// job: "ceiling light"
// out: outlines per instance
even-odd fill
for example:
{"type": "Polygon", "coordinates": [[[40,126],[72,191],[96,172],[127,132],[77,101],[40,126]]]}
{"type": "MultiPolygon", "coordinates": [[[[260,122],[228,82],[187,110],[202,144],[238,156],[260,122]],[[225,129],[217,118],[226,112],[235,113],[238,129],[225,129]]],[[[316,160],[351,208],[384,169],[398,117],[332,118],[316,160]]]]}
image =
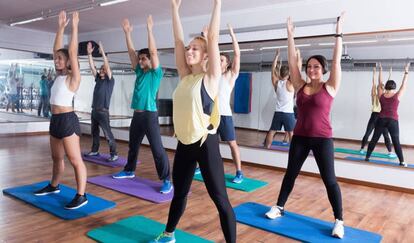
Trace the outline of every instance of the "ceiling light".
{"type": "MultiPolygon", "coordinates": [[[[261,50],[265,50],[280,49],[286,48],[289,46],[285,45],[283,46],[275,46],[263,47],[259,49],[261,50]]],[[[310,44],[299,44],[295,45],[295,47],[307,47],[312,45],[310,44]]]]}
{"type": "Polygon", "coordinates": [[[363,40],[359,41],[344,41],[343,44],[360,44],[371,43],[375,43],[379,41],[376,40],[363,40]]]}
{"type": "MultiPolygon", "coordinates": [[[[240,49],[240,52],[246,52],[253,51],[256,49],[240,49]]],[[[231,53],[235,51],[233,50],[224,50],[219,52],[223,53],[231,53]]]]}
{"type": "Polygon", "coordinates": [[[130,0],[114,0],[105,2],[99,4],[99,6],[107,6],[116,4],[128,1],[130,0]]]}
{"type": "Polygon", "coordinates": [[[35,17],[37,18],[33,18],[29,19],[16,22],[13,22],[8,25],[12,26],[19,25],[33,22],[42,20],[45,18],[43,17],[35,17]]]}
{"type": "Polygon", "coordinates": [[[407,37],[405,38],[397,38],[389,39],[386,41],[392,42],[401,41],[405,41],[414,40],[414,37],[407,37]]]}
{"type": "Polygon", "coordinates": [[[333,46],[336,44],[334,43],[318,43],[319,46],[333,46]]]}

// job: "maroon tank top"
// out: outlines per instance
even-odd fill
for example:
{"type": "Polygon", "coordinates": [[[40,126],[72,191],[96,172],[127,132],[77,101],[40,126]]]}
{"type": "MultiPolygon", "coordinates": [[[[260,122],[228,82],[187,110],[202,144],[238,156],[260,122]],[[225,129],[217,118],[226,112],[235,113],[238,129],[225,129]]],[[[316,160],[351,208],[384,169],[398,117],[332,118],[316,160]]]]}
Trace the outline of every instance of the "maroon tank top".
{"type": "Polygon", "coordinates": [[[395,120],[398,120],[398,112],[397,114],[399,104],[399,100],[397,94],[392,95],[394,96],[388,98],[383,95],[382,94],[380,98],[381,110],[379,116],[381,118],[391,118],[395,120]]]}
{"type": "Polygon", "coordinates": [[[333,101],[333,97],[330,95],[326,89],[325,85],[324,83],[322,87],[318,93],[310,95],[305,94],[303,90],[304,86],[298,91],[297,96],[297,101],[298,114],[297,121],[296,125],[294,129],[294,135],[310,137],[315,137],[332,138],[332,128],[330,122],[330,113],[333,101]]]}

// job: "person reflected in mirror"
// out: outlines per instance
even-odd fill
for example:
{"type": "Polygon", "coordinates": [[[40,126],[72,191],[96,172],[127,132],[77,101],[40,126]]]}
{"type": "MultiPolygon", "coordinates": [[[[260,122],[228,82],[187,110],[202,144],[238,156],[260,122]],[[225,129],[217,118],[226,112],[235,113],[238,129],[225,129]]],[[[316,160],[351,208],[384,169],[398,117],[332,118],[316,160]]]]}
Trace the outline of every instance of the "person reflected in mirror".
{"type": "MultiPolygon", "coordinates": [[[[395,80],[388,80],[383,88],[382,83],[382,78],[378,78],[378,92],[377,94],[380,102],[381,108],[379,118],[376,123],[374,133],[370,142],[368,148],[365,160],[368,161],[381,135],[384,131],[385,128],[389,131],[394,148],[400,163],[399,162],[400,166],[407,167],[407,163],[405,163],[403,153],[400,142],[399,135],[398,109],[400,101],[404,94],[406,90],[410,63],[407,63],[404,68],[403,80],[400,87],[397,92],[397,86],[395,80]]],[[[382,67],[380,65],[380,77],[382,67]]]]}
{"type": "Polygon", "coordinates": [[[287,140],[282,141],[286,143],[290,142],[293,135],[293,130],[296,122],[293,109],[294,105],[294,88],[291,81],[289,79],[289,67],[285,65],[282,65],[282,61],[280,57],[280,50],[278,49],[272,64],[272,73],[271,78],[273,89],[276,95],[276,103],[274,115],[272,121],[271,126],[266,136],[265,143],[265,148],[270,148],[272,144],[275,134],[283,128],[287,136],[287,140]]]}
{"type": "Polygon", "coordinates": [[[64,156],[66,155],[74,169],[77,186],[77,192],[72,201],[64,207],[71,210],[80,208],[87,204],[88,200],[85,191],[86,187],[87,171],[81,156],[80,141],[81,132],[79,120],[73,109],[72,104],[73,99],[80,85],[81,78],[78,57],[78,36],[79,14],[77,11],[73,12],[72,17],[72,30],[71,37],[68,49],[63,48],[64,31],[69,21],[66,17],[66,11],[60,11],[58,19],[58,28],[55,39],[53,50],[53,55],[55,67],[57,75],[50,93],[51,114],[50,127],[49,131],[50,135],[50,144],[53,162],[53,172],[51,182],[45,187],[33,193],[37,196],[41,196],[60,192],[59,182],[61,181],[64,170],[64,156]]]}
{"type": "Polygon", "coordinates": [[[137,53],[134,47],[132,39],[132,34],[133,28],[128,19],[123,20],[122,25],[125,35],[128,52],[130,59],[132,68],[135,70],[136,78],[131,107],[134,111],[129,131],[129,142],[128,161],[123,170],[111,176],[115,179],[131,178],[135,177],[136,165],[140,146],[145,135],[148,139],[158,175],[158,177],[163,183],[160,189],[160,193],[166,194],[172,191],[172,185],[170,177],[170,168],[168,156],[163,146],[161,138],[157,108],[156,103],[157,93],[163,77],[163,71],[160,65],[156,44],[153,32],[153,20],[150,14],[147,19],[147,28],[148,48],[140,49],[137,53]]]}
{"type": "Polygon", "coordinates": [[[289,152],[287,169],[283,179],[277,202],[265,215],[268,219],[274,219],[278,217],[283,216],[285,204],[294,186],[295,181],[310,151],[312,151],[328,194],[329,201],[333,209],[335,220],[331,234],[334,237],[343,238],[344,234],[341,190],[337,182],[334,166],[334,148],[332,136],[332,128],[330,122],[330,114],[333,101],[339,89],[342,75],[341,70],[342,38],[342,28],[344,16],[344,12],[337,19],[335,39],[335,43],[333,54],[332,64],[329,77],[327,81],[323,81],[323,76],[327,71],[327,62],[326,58],[320,55],[316,55],[309,57],[306,63],[306,73],[310,80],[309,84],[302,79],[297,62],[298,57],[295,50],[294,31],[294,26],[290,16],[287,21],[288,45],[288,60],[292,84],[297,93],[298,118],[290,146],[289,152]]]}
{"type": "Polygon", "coordinates": [[[16,104],[18,96],[18,92],[17,88],[18,78],[16,72],[17,67],[17,63],[15,64],[12,63],[8,72],[7,83],[7,100],[6,111],[8,111],[10,107],[11,109],[11,110],[14,114],[16,108],[16,104]]]}
{"type": "Polygon", "coordinates": [[[41,79],[39,82],[39,96],[40,100],[39,101],[38,112],[38,116],[41,116],[42,113],[43,117],[49,117],[49,91],[47,77],[45,74],[42,74],[41,79]]]}
{"type": "Polygon", "coordinates": [[[217,99],[220,78],[222,74],[219,48],[218,44],[221,6],[221,0],[213,0],[214,4],[208,31],[207,39],[201,36],[195,36],[186,48],[184,44],[184,36],[179,11],[181,0],[171,0],[175,49],[175,59],[180,80],[173,94],[173,118],[174,128],[178,141],[173,167],[174,196],[170,205],[168,220],[165,230],[156,238],[149,242],[154,243],[167,242],[172,243],[176,242],[174,234],[177,225],[186,208],[187,197],[193,178],[197,162],[199,162],[201,172],[206,188],[218,211],[222,230],[226,243],[236,243],[236,225],[235,216],[226,191],[224,175],[224,167],[220,152],[217,130],[220,120],[217,99]],[[204,70],[204,58],[208,58],[207,70],[204,70]]]}
{"type": "Polygon", "coordinates": [[[96,69],[92,55],[94,48],[91,42],[88,42],[87,47],[88,60],[91,72],[95,79],[95,85],[93,94],[92,105],[91,119],[92,147],[90,152],[85,155],[90,156],[99,156],[100,138],[100,128],[101,128],[108,143],[110,151],[110,156],[107,161],[110,162],[114,162],[118,160],[118,157],[116,147],[116,142],[110,127],[109,110],[110,102],[115,82],[109,63],[109,61],[104,51],[102,43],[99,41],[99,52],[102,56],[104,64],[100,66],[99,73],[96,69]]]}
{"type": "MultiPolygon", "coordinates": [[[[360,154],[365,154],[364,149],[364,148],[368,141],[368,139],[375,127],[375,125],[379,117],[380,111],[381,111],[381,107],[377,93],[377,89],[378,89],[375,83],[376,71],[376,67],[374,67],[373,70],[373,75],[371,93],[372,112],[369,120],[367,126],[366,131],[361,142],[360,154]]],[[[397,156],[396,155],[392,153],[392,146],[388,130],[387,128],[384,128],[383,132],[383,136],[386,147],[388,151],[388,157],[390,158],[394,158],[397,156]]],[[[382,79],[382,67],[380,63],[380,68],[379,79],[382,79]]],[[[390,80],[392,71],[392,68],[390,68],[389,77],[387,80],[390,80]]],[[[377,81],[383,85],[382,81],[377,81]]]]}

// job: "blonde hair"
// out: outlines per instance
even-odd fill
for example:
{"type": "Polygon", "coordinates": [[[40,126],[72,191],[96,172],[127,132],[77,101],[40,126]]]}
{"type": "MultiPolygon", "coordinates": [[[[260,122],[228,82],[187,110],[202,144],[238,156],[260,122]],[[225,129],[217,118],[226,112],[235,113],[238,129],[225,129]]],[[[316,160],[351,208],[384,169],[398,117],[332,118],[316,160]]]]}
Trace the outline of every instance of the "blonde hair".
{"type": "Polygon", "coordinates": [[[196,40],[200,40],[203,44],[202,43],[202,47],[206,53],[207,51],[207,39],[205,37],[201,36],[196,36],[189,42],[196,40]]]}

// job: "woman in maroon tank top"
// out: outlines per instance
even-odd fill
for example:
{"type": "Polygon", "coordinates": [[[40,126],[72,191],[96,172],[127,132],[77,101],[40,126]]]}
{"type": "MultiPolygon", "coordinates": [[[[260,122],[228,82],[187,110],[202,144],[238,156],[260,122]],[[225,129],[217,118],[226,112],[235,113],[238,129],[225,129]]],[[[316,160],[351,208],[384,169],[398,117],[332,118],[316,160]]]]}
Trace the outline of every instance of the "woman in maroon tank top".
{"type": "MultiPolygon", "coordinates": [[[[399,102],[404,93],[406,89],[406,82],[408,78],[409,62],[404,69],[404,74],[402,83],[399,90],[395,93],[396,87],[396,83],[392,80],[388,80],[385,85],[385,90],[383,89],[382,84],[382,79],[378,79],[378,95],[381,106],[381,110],[377,121],[375,127],[374,134],[369,144],[365,160],[368,161],[378,141],[380,136],[386,128],[389,131],[394,148],[395,151],[399,159],[400,165],[407,168],[407,165],[404,161],[402,150],[399,139],[398,107],[399,106],[399,102]]],[[[382,68],[380,65],[380,74],[382,68]]]]}
{"type": "Polygon", "coordinates": [[[266,213],[266,217],[273,219],[283,215],[283,208],[294,185],[295,180],[300,171],[303,164],[311,150],[314,156],[327,191],[329,200],[334,211],[335,221],[332,232],[332,236],[340,238],[344,237],[344,230],[342,214],[342,205],[341,192],[335,176],[334,163],[334,153],[332,135],[332,129],[330,123],[330,112],[333,100],[340,86],[341,76],[342,32],[343,12],[337,21],[334,51],[329,79],[325,82],[323,79],[323,74],[327,73],[327,60],[322,55],[316,55],[309,58],[306,63],[306,74],[310,81],[308,84],[302,79],[300,71],[297,65],[298,53],[295,49],[294,36],[294,27],[290,18],[288,18],[287,26],[288,36],[288,60],[292,84],[297,92],[297,99],[298,115],[293,137],[290,146],[288,164],[276,205],[272,207],[270,211],[266,213]]]}

